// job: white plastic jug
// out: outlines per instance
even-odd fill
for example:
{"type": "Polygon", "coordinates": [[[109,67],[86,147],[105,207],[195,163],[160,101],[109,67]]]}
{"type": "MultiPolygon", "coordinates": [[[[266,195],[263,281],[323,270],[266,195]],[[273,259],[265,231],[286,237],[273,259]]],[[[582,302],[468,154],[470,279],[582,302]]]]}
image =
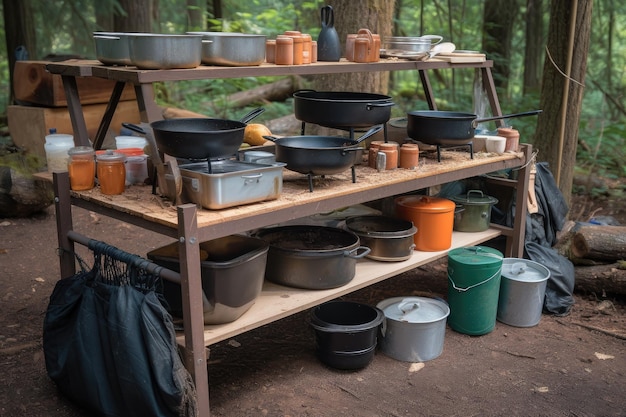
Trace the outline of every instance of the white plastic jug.
{"type": "Polygon", "coordinates": [[[44,149],[46,154],[47,168],[48,172],[68,172],[68,165],[69,157],[68,150],[75,146],[73,136],[68,134],[63,134],[55,133],[55,130],[51,129],[51,133],[45,137],[44,149]]]}

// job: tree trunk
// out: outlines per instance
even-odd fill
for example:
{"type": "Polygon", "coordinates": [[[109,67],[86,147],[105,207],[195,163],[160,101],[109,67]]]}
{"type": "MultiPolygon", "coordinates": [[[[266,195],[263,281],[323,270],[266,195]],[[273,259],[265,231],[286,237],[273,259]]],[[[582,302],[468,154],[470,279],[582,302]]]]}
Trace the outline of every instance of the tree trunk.
{"type": "Polygon", "coordinates": [[[493,72],[495,85],[504,92],[506,92],[510,75],[510,59],[512,47],[513,27],[512,23],[519,13],[519,8],[518,1],[502,0],[486,0],[484,8],[483,33],[482,46],[483,50],[494,60],[493,72]]]}
{"type": "Polygon", "coordinates": [[[8,104],[12,104],[14,99],[13,84],[13,73],[16,59],[16,54],[21,54],[20,59],[36,59],[36,53],[37,49],[35,29],[33,24],[34,20],[32,15],[31,0],[13,1],[15,0],[3,0],[3,5],[6,45],[9,67],[9,77],[10,95],[8,104]]]}
{"type": "Polygon", "coordinates": [[[187,10],[187,31],[203,31],[206,29],[205,18],[206,4],[205,0],[186,0],[187,10]]]}
{"type": "MultiPolygon", "coordinates": [[[[368,28],[374,33],[379,34],[382,38],[391,35],[395,0],[335,0],[333,4],[335,27],[338,33],[342,46],[342,51],[345,52],[345,42],[347,34],[356,33],[361,28],[368,28]]],[[[388,90],[389,72],[369,72],[365,73],[320,75],[314,76],[314,88],[321,91],[358,91],[381,94],[386,94],[388,90]]],[[[313,34],[313,38],[317,39],[317,34],[313,34]]]]}
{"type": "Polygon", "coordinates": [[[547,44],[548,52],[544,64],[540,108],[545,111],[539,116],[537,128],[533,143],[538,152],[538,161],[547,161],[558,185],[566,201],[570,203],[574,168],[576,160],[577,138],[587,63],[591,25],[592,1],[577,1],[578,7],[574,8],[571,0],[556,0],[551,3],[550,24],[547,44]],[[573,30],[570,23],[574,12],[576,19],[573,30]],[[571,65],[568,64],[568,55],[571,50],[571,65]],[[568,74],[566,80],[562,73],[568,74]]]}
{"type": "Polygon", "coordinates": [[[154,9],[152,0],[118,0],[121,8],[124,12],[124,15],[116,14],[114,18],[114,30],[122,32],[152,32],[152,24],[154,17],[154,9]]]}
{"type": "Polygon", "coordinates": [[[590,225],[581,227],[573,234],[571,243],[573,255],[579,258],[583,258],[604,261],[609,261],[626,260],[626,226],[618,226],[590,225]]]}
{"type": "Polygon", "coordinates": [[[523,86],[524,94],[540,91],[540,73],[543,51],[536,45],[544,45],[543,14],[543,0],[527,0],[525,40],[524,65],[523,86]]]}

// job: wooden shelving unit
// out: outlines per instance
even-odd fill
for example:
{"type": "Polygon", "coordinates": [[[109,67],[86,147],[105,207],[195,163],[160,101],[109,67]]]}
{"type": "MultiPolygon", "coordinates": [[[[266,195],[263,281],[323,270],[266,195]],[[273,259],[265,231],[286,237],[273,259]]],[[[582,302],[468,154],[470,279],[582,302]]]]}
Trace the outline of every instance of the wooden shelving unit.
{"type": "MultiPolygon", "coordinates": [[[[513,229],[498,227],[479,233],[454,233],[452,248],[477,245],[502,234],[507,237],[507,256],[520,257],[523,245],[529,170],[527,166],[533,150],[529,145],[523,145],[520,153],[470,159],[469,154],[461,161],[424,163],[414,171],[398,170],[381,173],[364,166],[357,166],[357,183],[352,183],[347,175],[331,176],[328,185],[310,192],[303,181],[286,173],[281,197],[276,200],[217,211],[199,209],[192,203],[169,208],[150,193],[149,187],[133,187],[120,196],[102,196],[97,189],[85,192],[70,192],[68,174],[54,174],[54,183],[59,245],[62,249],[60,263],[62,277],[74,274],[74,260],[70,255],[76,243],[86,238],[73,230],[71,206],[78,206],[176,238],[179,243],[185,331],[177,338],[185,353],[186,365],[194,377],[200,415],[209,416],[209,403],[206,347],[218,342],[386,279],[444,256],[447,252],[415,252],[410,259],[400,262],[379,262],[361,259],[357,264],[355,278],[345,286],[335,289],[318,291],[302,290],[266,283],[262,293],[251,309],[234,322],[217,326],[205,326],[203,322],[199,254],[199,242],[328,211],[505,169],[519,169],[517,180],[506,185],[515,188],[518,205],[513,229]]],[[[237,78],[251,76],[409,70],[418,70],[431,108],[435,107],[427,75],[429,69],[474,68],[482,73],[494,114],[501,114],[490,70],[492,61],[475,64],[458,64],[393,60],[384,60],[378,63],[359,64],[346,62],[291,66],[266,65],[235,68],[204,67],[188,70],[139,70],[132,68],[105,67],[94,61],[69,61],[47,65],[51,72],[62,75],[69,108],[78,143],[88,142],[76,86],[76,77],[93,76],[117,81],[99,132],[106,132],[124,86],[129,82],[134,85],[142,118],[146,123],[160,119],[152,91],[153,82],[198,79],[237,78]]]]}

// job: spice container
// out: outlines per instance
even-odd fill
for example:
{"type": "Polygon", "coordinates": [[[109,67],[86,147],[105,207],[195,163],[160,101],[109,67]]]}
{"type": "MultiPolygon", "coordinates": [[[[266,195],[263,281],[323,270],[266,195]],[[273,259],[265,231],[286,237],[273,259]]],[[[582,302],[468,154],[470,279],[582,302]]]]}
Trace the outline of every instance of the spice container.
{"type": "Polygon", "coordinates": [[[311,61],[312,57],[312,38],[310,34],[302,34],[301,36],[303,41],[302,62],[304,64],[309,64],[313,61],[311,61]]]}
{"type": "Polygon", "coordinates": [[[303,65],[303,58],[304,44],[302,36],[298,33],[297,35],[290,35],[293,41],[293,65],[303,65]]]}
{"type": "Polygon", "coordinates": [[[97,155],[97,175],[100,185],[101,192],[106,195],[114,195],[124,193],[126,177],[125,155],[121,153],[115,153],[112,151],[108,151],[97,155]]]}
{"type": "Polygon", "coordinates": [[[68,168],[71,189],[75,191],[82,191],[92,189],[95,184],[95,153],[92,147],[85,146],[80,146],[69,149],[68,153],[69,157],[68,168]]]}
{"type": "Polygon", "coordinates": [[[273,40],[267,40],[266,43],[266,62],[269,63],[274,63],[275,61],[276,47],[276,40],[271,39],[273,40]]]}
{"type": "Polygon", "coordinates": [[[283,35],[279,35],[276,39],[276,45],[275,64],[280,65],[293,65],[293,38],[283,35]]]}
{"type": "Polygon", "coordinates": [[[516,129],[510,128],[497,128],[498,137],[499,136],[506,138],[505,151],[511,151],[518,152],[520,134],[516,129]]]}
{"type": "Polygon", "coordinates": [[[128,148],[115,151],[117,153],[123,153],[126,157],[125,163],[126,173],[126,177],[125,181],[126,185],[145,184],[148,177],[147,156],[141,148],[128,148]]]}
{"type": "Polygon", "coordinates": [[[365,38],[356,38],[354,45],[354,62],[364,63],[369,61],[369,57],[370,41],[365,38]]]}
{"type": "Polygon", "coordinates": [[[348,61],[354,61],[354,51],[355,41],[357,37],[357,34],[347,34],[346,41],[346,49],[345,56],[348,61]]]}
{"type": "Polygon", "coordinates": [[[372,168],[377,168],[376,160],[377,156],[380,146],[385,141],[372,141],[369,146],[368,159],[368,165],[372,168]]]}
{"type": "Polygon", "coordinates": [[[398,168],[398,143],[388,142],[380,144],[379,151],[386,155],[386,161],[385,170],[390,170],[398,168]]]}
{"type": "Polygon", "coordinates": [[[311,63],[316,63],[318,60],[318,48],[317,41],[311,41],[311,63]]]}
{"type": "Polygon", "coordinates": [[[413,169],[418,166],[419,154],[419,148],[417,144],[413,144],[405,143],[400,148],[400,160],[399,162],[400,168],[413,169]]]}
{"type": "Polygon", "coordinates": [[[68,168],[69,157],[68,152],[74,145],[73,136],[68,134],[60,134],[56,133],[56,129],[50,129],[50,134],[45,137],[44,149],[46,154],[47,168],[49,173],[56,172],[66,172],[68,168]]]}

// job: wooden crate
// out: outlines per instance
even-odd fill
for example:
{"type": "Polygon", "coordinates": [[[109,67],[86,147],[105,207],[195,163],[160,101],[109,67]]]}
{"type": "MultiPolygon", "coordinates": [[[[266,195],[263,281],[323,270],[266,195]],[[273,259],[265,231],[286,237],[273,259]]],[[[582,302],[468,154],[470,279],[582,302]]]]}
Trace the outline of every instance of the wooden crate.
{"type": "MultiPolygon", "coordinates": [[[[15,67],[13,85],[16,100],[20,103],[38,105],[48,107],[66,107],[67,103],[61,76],[57,74],[51,74],[46,69],[47,61],[17,61],[15,67]]],[[[115,81],[93,77],[77,77],[76,81],[81,104],[97,104],[108,103],[114,86],[115,81]]],[[[132,85],[127,84],[120,99],[124,101],[137,99],[132,85]]]]}
{"type": "MultiPolygon", "coordinates": [[[[44,143],[50,128],[56,128],[58,133],[64,133],[73,134],[70,116],[67,108],[54,108],[11,105],[7,110],[9,132],[14,143],[28,152],[45,158],[44,143]]],[[[114,136],[119,132],[122,122],[140,123],[140,116],[136,101],[122,101],[118,105],[110,126],[110,131],[105,141],[105,145],[112,143],[114,147],[114,136]]],[[[106,110],[107,104],[93,104],[83,106],[83,110],[88,132],[90,139],[94,139],[103,116],[106,110]]]]}

